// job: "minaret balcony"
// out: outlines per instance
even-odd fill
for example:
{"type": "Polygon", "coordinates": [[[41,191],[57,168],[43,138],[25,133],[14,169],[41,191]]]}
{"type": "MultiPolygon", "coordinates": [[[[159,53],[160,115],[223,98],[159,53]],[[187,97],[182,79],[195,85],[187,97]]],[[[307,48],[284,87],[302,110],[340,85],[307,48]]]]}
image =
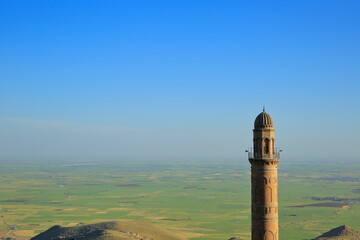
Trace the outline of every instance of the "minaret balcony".
{"type": "Polygon", "coordinates": [[[244,151],[248,154],[248,158],[249,160],[258,159],[280,159],[280,155],[282,151],[281,149],[276,149],[274,153],[272,154],[267,154],[254,152],[252,148],[249,148],[251,149],[244,151]]]}

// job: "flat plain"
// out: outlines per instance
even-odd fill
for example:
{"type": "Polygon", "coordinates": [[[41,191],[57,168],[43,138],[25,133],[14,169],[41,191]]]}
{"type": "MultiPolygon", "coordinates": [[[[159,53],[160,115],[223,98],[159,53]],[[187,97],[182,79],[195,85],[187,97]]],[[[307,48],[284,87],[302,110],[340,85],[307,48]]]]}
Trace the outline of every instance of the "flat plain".
{"type": "MultiPolygon", "coordinates": [[[[225,240],[235,236],[250,240],[250,164],[244,160],[236,162],[222,162],[181,163],[177,162],[137,163],[113,162],[65,162],[57,163],[53,161],[45,162],[10,162],[4,161],[0,163],[0,231],[9,232],[18,237],[29,238],[55,225],[70,226],[114,220],[133,220],[150,222],[192,240],[225,240]]],[[[311,239],[335,227],[346,224],[359,231],[360,227],[360,163],[289,163],[284,161],[279,163],[279,209],[280,239],[293,240],[311,239]]]]}

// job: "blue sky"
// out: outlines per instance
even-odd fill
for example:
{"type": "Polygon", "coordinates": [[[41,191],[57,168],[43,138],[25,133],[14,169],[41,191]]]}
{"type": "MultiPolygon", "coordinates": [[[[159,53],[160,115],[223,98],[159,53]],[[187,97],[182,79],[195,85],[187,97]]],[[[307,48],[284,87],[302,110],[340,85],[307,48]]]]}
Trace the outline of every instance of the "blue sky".
{"type": "Polygon", "coordinates": [[[360,154],[359,142],[360,100],[360,1],[350,1],[159,1],[0,1],[0,158],[47,159],[146,159],[179,160],[203,159],[220,160],[231,159],[246,160],[243,150],[252,145],[253,121],[264,105],[274,119],[277,132],[277,146],[284,148],[283,161],[317,161],[332,160],[339,161],[356,160],[360,154]]]}

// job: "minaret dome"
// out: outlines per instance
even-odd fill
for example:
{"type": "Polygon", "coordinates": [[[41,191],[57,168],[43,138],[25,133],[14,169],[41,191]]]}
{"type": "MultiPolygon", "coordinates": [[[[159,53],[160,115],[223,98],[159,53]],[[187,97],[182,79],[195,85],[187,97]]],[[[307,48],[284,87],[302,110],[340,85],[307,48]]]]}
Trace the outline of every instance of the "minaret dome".
{"type": "Polygon", "coordinates": [[[264,128],[273,128],[274,124],[273,123],[272,116],[271,118],[270,114],[266,113],[264,108],[264,111],[259,114],[256,118],[254,124],[255,129],[264,128]]]}

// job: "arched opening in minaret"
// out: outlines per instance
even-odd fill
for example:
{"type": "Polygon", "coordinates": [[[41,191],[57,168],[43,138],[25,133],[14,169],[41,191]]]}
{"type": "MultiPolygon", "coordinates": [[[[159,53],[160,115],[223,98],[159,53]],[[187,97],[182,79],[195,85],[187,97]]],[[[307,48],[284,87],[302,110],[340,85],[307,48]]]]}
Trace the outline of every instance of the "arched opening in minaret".
{"type": "Polygon", "coordinates": [[[264,152],[265,154],[269,154],[270,150],[270,140],[267,138],[266,137],[264,144],[265,142],[264,147],[264,152]]]}
{"type": "Polygon", "coordinates": [[[257,158],[261,157],[263,150],[263,139],[261,138],[256,138],[254,141],[254,157],[257,158]]]}

